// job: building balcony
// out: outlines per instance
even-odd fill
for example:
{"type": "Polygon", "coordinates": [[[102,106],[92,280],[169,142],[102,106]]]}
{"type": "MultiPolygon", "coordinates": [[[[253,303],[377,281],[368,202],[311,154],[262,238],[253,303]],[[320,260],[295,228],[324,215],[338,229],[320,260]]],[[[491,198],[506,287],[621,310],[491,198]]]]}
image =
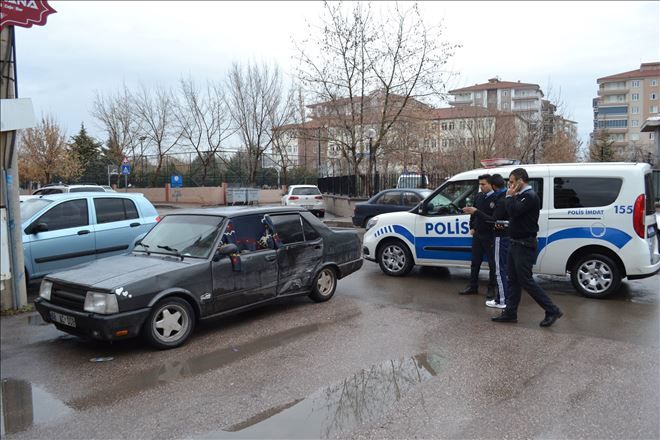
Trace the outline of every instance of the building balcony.
{"type": "Polygon", "coordinates": [[[599,128],[599,130],[609,134],[625,133],[628,132],[628,127],[621,127],[617,128],[609,127],[607,128],[599,128]]]}
{"type": "Polygon", "coordinates": [[[535,94],[533,95],[522,95],[514,94],[512,97],[513,100],[538,100],[539,98],[539,96],[535,94]]]}
{"type": "Polygon", "coordinates": [[[448,105],[456,106],[469,105],[473,105],[474,101],[474,99],[468,99],[463,98],[459,99],[450,100],[448,105]]]}
{"type": "Polygon", "coordinates": [[[614,95],[618,95],[625,94],[629,92],[629,88],[625,88],[619,87],[617,88],[599,88],[598,93],[597,91],[598,96],[614,95]]]}

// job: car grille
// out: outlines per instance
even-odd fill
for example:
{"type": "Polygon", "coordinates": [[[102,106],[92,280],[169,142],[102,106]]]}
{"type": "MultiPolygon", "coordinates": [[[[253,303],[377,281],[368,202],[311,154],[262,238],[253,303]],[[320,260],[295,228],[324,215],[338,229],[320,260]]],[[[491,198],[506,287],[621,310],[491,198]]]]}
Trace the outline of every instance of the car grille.
{"type": "Polygon", "coordinates": [[[86,289],[59,284],[54,284],[52,288],[50,302],[55,305],[78,311],[84,311],[84,304],[86,296],[86,289]]]}

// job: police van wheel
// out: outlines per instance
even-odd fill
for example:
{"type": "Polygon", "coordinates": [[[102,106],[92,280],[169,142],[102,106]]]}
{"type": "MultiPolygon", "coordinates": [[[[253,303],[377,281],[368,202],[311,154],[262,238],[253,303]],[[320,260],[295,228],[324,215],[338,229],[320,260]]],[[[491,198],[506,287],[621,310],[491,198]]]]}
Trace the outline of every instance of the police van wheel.
{"type": "Polygon", "coordinates": [[[621,283],[621,277],[619,269],[616,263],[610,258],[601,254],[588,254],[577,259],[571,270],[571,280],[574,287],[579,293],[587,297],[594,298],[604,298],[615,292],[619,287],[621,283]]]}
{"type": "Polygon", "coordinates": [[[412,256],[407,246],[398,240],[387,240],[379,249],[377,258],[380,268],[386,275],[395,276],[404,276],[408,274],[414,266],[412,256]]]}

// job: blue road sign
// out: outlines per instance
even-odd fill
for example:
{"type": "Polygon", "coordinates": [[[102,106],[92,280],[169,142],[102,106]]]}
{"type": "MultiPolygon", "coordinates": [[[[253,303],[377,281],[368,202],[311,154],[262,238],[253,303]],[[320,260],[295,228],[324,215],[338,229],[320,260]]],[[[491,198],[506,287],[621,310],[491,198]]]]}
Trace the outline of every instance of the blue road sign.
{"type": "Polygon", "coordinates": [[[130,164],[122,164],[121,167],[121,175],[130,175],[131,171],[131,167],[130,164]]]}
{"type": "Polygon", "coordinates": [[[182,187],[182,176],[180,175],[172,175],[171,177],[171,181],[170,186],[173,188],[178,188],[182,187]]]}

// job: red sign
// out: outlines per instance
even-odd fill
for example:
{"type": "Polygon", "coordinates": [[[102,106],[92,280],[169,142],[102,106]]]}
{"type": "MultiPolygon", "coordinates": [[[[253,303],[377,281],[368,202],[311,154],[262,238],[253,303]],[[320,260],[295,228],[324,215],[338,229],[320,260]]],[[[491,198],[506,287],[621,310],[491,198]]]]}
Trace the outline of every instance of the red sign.
{"type": "Polygon", "coordinates": [[[48,3],[46,0],[0,0],[0,30],[5,26],[12,26],[30,27],[33,25],[44,25],[48,15],[56,12],[48,3]]]}

